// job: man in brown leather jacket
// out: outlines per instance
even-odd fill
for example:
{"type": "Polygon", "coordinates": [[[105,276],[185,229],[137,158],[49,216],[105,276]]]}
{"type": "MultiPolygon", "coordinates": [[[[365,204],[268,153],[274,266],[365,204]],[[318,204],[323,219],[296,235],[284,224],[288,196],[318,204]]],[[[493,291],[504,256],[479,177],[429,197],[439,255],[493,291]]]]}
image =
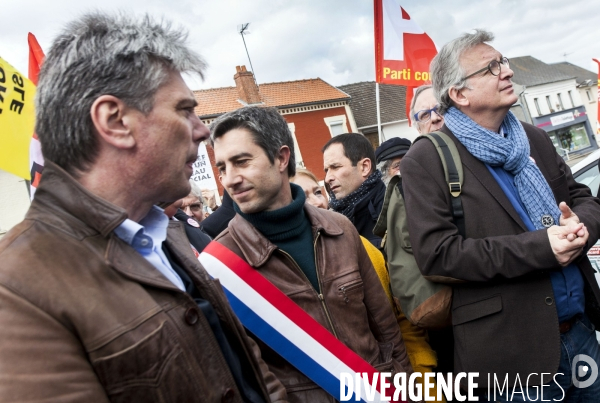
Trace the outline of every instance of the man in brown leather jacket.
{"type": "MultiPolygon", "coordinates": [[[[214,147],[216,163],[222,184],[233,199],[237,214],[230,222],[228,228],[215,239],[233,251],[283,292],[347,346],[380,371],[413,373],[398,327],[384,291],[356,230],[350,221],[340,214],[316,208],[306,203],[303,189],[289,182],[289,177],[295,174],[294,142],[286,122],[274,108],[246,107],[222,116],[213,123],[211,140],[214,147]]],[[[263,356],[271,371],[285,384],[290,402],[328,402],[334,399],[269,347],[257,339],[263,356]]]]}
{"type": "Polygon", "coordinates": [[[192,252],[180,222],[170,222],[156,203],[176,201],[190,193],[189,179],[199,143],[210,134],[194,112],[196,101],[179,74],[187,70],[201,75],[205,65],[200,57],[185,45],[185,35],[147,17],[139,21],[126,17],[91,13],[71,23],[52,45],[39,78],[36,128],[47,163],[27,217],[0,240],[0,402],[262,402],[286,400],[286,391],[261,359],[259,349],[234,316],[218,283],[211,280],[192,252]]]}

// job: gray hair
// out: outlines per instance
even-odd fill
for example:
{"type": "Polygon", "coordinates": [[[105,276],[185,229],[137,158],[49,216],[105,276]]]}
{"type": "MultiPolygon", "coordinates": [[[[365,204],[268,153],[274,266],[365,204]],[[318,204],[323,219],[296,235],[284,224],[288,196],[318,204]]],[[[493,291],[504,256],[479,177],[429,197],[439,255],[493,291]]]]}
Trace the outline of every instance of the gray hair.
{"type": "Polygon", "coordinates": [[[171,72],[194,72],[202,76],[206,65],[201,57],[186,46],[187,35],[183,30],[172,29],[170,23],[164,21],[156,22],[146,15],[138,20],[123,14],[110,15],[98,12],[93,12],[84,15],[67,25],[63,32],[55,39],[41,69],[36,97],[36,131],[40,140],[44,157],[54,162],[72,174],[87,170],[98,154],[98,140],[94,133],[94,127],[90,114],[91,105],[100,96],[108,94],[119,98],[127,105],[147,114],[153,109],[155,93],[167,80],[171,72]]]}
{"type": "Polygon", "coordinates": [[[287,123],[276,108],[271,108],[252,106],[248,106],[225,114],[216,119],[210,126],[211,135],[210,138],[210,144],[214,147],[214,141],[228,132],[235,129],[246,129],[252,134],[254,142],[264,150],[271,163],[273,164],[282,146],[287,146],[290,150],[290,157],[287,171],[289,177],[293,177],[296,172],[294,144],[292,135],[287,123]]]}
{"type": "Polygon", "coordinates": [[[428,89],[432,88],[432,85],[422,85],[417,88],[414,93],[413,98],[411,102],[410,109],[410,115],[409,117],[412,122],[415,113],[418,112],[414,110],[414,109],[416,102],[417,99],[421,93],[428,89]]]}
{"type": "Polygon", "coordinates": [[[202,201],[202,191],[198,185],[196,184],[194,180],[190,178],[189,182],[191,187],[190,195],[193,195],[197,197],[202,201]]]}
{"type": "Polygon", "coordinates": [[[494,36],[491,32],[479,29],[476,29],[474,34],[466,33],[446,44],[442,48],[432,61],[430,67],[434,94],[440,105],[439,111],[443,115],[453,104],[449,94],[450,87],[454,87],[459,90],[468,87],[465,78],[466,73],[460,63],[460,58],[465,51],[483,43],[493,41],[494,36]]]}
{"type": "Polygon", "coordinates": [[[387,159],[377,164],[376,169],[380,171],[382,173],[382,177],[381,179],[384,183],[387,186],[392,176],[390,176],[388,172],[391,165],[391,163],[393,159],[387,159]]]}

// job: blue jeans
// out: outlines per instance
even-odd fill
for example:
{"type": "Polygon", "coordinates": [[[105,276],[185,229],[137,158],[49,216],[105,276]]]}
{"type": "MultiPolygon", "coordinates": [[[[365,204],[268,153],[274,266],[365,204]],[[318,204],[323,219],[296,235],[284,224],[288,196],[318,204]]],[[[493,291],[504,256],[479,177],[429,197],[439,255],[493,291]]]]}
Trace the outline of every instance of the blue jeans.
{"type": "Polygon", "coordinates": [[[520,388],[504,392],[500,397],[490,392],[489,401],[506,402],[534,402],[551,401],[581,403],[589,403],[600,402],[600,379],[598,371],[598,364],[600,364],[600,348],[596,336],[594,326],[585,315],[580,319],[576,320],[570,331],[560,335],[561,341],[561,355],[559,367],[553,381],[543,386],[543,396],[540,387],[526,387],[525,380],[521,380],[523,384],[522,393],[520,388]],[[580,354],[588,356],[583,358],[580,354]],[[592,384],[587,387],[587,383],[592,384]]]}

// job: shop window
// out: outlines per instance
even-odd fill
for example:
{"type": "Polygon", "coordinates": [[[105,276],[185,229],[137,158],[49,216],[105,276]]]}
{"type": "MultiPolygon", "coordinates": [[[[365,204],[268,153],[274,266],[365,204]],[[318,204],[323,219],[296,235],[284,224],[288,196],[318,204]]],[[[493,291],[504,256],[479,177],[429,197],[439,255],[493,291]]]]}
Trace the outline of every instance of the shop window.
{"type": "Polygon", "coordinates": [[[547,132],[559,154],[564,155],[568,152],[578,151],[591,146],[584,124],[575,124],[575,125],[565,128],[549,132],[547,132]]]}

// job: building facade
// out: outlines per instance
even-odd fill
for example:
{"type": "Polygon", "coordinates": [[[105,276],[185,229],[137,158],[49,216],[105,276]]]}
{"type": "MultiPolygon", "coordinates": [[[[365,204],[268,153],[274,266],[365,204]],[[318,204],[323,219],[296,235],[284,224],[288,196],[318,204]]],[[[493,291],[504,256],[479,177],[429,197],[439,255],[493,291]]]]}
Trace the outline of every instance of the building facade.
{"type": "MultiPolygon", "coordinates": [[[[319,180],[324,180],[323,163],[321,149],[328,140],[338,134],[357,131],[356,123],[349,105],[350,96],[319,78],[303,80],[262,84],[258,85],[252,72],[248,71],[245,66],[237,66],[234,77],[235,87],[228,87],[194,91],[198,104],[196,111],[201,120],[207,125],[213,122],[220,115],[248,105],[276,107],[288,123],[294,138],[297,165],[311,170],[319,180]]],[[[216,174],[213,150],[207,147],[212,166],[216,174]]],[[[219,183],[219,191],[222,195],[222,188],[219,183]]]]}
{"type": "MultiPolygon", "coordinates": [[[[419,135],[418,131],[410,125],[406,115],[406,86],[380,84],[380,114],[382,137],[383,141],[396,137],[406,138],[412,141],[419,135]]],[[[377,121],[376,86],[374,81],[343,85],[338,88],[351,96],[349,104],[356,121],[358,131],[366,136],[376,148],[379,144],[377,121]]]]}
{"type": "Polygon", "coordinates": [[[568,159],[575,155],[585,154],[599,148],[595,137],[596,127],[596,119],[595,114],[590,118],[589,114],[591,109],[596,109],[596,103],[589,109],[590,103],[584,101],[578,88],[577,77],[571,72],[566,71],[555,64],[547,64],[530,56],[510,58],[510,66],[514,73],[512,80],[519,99],[518,103],[513,106],[512,110],[520,118],[539,127],[547,132],[559,154],[568,159]]]}

